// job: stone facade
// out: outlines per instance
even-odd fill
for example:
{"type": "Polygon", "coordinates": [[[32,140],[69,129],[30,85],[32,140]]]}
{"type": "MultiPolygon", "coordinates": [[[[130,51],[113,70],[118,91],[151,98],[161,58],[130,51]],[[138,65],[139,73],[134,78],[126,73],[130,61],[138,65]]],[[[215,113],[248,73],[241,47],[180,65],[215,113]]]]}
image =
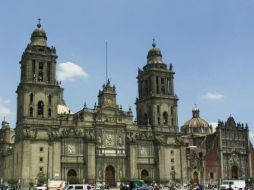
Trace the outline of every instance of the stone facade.
{"type": "Polygon", "coordinates": [[[5,120],[0,131],[0,174],[1,182],[11,177],[18,178],[21,185],[27,185],[31,181],[36,182],[38,175],[43,175],[51,179],[56,179],[68,180],[68,176],[76,176],[89,183],[104,182],[115,186],[123,176],[132,179],[138,179],[150,176],[155,180],[168,179],[175,182],[187,183],[191,180],[209,182],[207,175],[212,172],[217,179],[227,178],[230,174],[230,167],[236,166],[239,173],[238,178],[245,178],[251,175],[251,170],[243,167],[250,167],[250,155],[248,151],[250,146],[248,138],[248,129],[236,126],[237,131],[231,133],[237,136],[237,142],[228,137],[222,137],[228,133],[223,132],[227,127],[219,125],[214,134],[206,121],[199,118],[199,110],[194,110],[193,120],[185,124],[179,133],[178,120],[178,98],[175,94],[174,83],[174,73],[172,64],[168,66],[163,62],[161,52],[154,42],[147,56],[147,63],[142,69],[138,69],[138,97],[136,101],[137,121],[133,122],[133,114],[131,108],[125,112],[117,103],[116,87],[108,80],[102,87],[98,94],[98,103],[92,108],[87,108],[86,103],[80,111],[72,113],[65,103],[63,97],[63,89],[60,82],[56,81],[56,48],[47,46],[47,34],[39,23],[31,36],[31,41],[26,48],[21,58],[21,79],[17,89],[17,122],[14,132],[5,120]],[[233,145],[233,141],[235,147],[239,145],[239,149],[226,148],[224,143],[233,145]],[[232,161],[230,166],[225,167],[227,160],[232,161]],[[219,147],[219,151],[214,147],[219,147]],[[229,142],[225,142],[228,138],[229,142]]]}

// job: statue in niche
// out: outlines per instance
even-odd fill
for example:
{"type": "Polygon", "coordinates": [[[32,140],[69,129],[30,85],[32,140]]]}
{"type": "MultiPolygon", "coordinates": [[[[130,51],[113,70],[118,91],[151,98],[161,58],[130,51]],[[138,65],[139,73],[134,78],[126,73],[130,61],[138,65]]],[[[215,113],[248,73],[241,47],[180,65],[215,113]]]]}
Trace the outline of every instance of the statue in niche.
{"type": "Polygon", "coordinates": [[[98,174],[99,179],[102,179],[102,171],[103,170],[99,169],[98,174]]]}
{"type": "Polygon", "coordinates": [[[119,144],[121,147],[122,143],[122,139],[120,135],[119,137],[119,144]]]}
{"type": "Polygon", "coordinates": [[[98,135],[98,143],[101,144],[102,144],[102,140],[100,135],[98,135]]]}

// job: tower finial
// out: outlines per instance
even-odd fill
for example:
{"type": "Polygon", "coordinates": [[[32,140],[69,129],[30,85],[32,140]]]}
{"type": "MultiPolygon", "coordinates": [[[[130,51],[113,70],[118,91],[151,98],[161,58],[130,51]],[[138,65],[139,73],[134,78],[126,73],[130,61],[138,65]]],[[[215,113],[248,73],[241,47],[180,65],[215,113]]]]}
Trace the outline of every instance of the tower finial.
{"type": "Polygon", "coordinates": [[[41,23],[39,22],[41,22],[41,18],[38,18],[38,22],[37,27],[40,28],[41,27],[41,23]]]}
{"type": "Polygon", "coordinates": [[[153,39],[153,41],[152,45],[154,49],[156,46],[155,39],[153,37],[152,41],[153,39]]]}

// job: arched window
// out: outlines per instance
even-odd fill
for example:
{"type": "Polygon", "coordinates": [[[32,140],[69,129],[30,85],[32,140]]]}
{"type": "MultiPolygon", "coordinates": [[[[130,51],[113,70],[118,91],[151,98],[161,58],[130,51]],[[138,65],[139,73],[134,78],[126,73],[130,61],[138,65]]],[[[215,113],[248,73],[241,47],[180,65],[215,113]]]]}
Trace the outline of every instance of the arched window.
{"type": "Polygon", "coordinates": [[[174,109],[172,105],[171,110],[171,115],[175,114],[174,113],[174,109]]]}
{"type": "Polygon", "coordinates": [[[171,121],[172,127],[174,124],[174,119],[172,117],[171,121]]]}
{"type": "Polygon", "coordinates": [[[108,184],[110,186],[115,186],[115,168],[111,165],[110,165],[106,167],[105,172],[105,180],[106,184],[108,184]]]}
{"type": "Polygon", "coordinates": [[[214,179],[214,175],[212,171],[210,174],[210,179],[214,179]]]}
{"type": "Polygon", "coordinates": [[[164,125],[168,124],[168,113],[167,112],[163,112],[163,123],[164,125]]]}
{"type": "Polygon", "coordinates": [[[41,70],[38,75],[38,81],[42,82],[43,80],[43,72],[41,70]]]}
{"type": "Polygon", "coordinates": [[[77,172],[73,169],[70,169],[67,174],[67,181],[69,181],[70,177],[75,176],[77,176],[77,172]]]}
{"type": "Polygon", "coordinates": [[[30,107],[29,112],[30,117],[33,117],[33,109],[34,108],[30,107]]]}
{"type": "Polygon", "coordinates": [[[143,169],[141,172],[141,179],[144,179],[149,176],[149,172],[147,170],[143,169]]]}
{"type": "Polygon", "coordinates": [[[30,104],[34,103],[33,102],[33,100],[34,96],[32,92],[30,95],[30,104]]]}
{"type": "Polygon", "coordinates": [[[50,74],[51,76],[51,70],[50,72],[51,67],[51,63],[49,62],[47,62],[47,76],[48,80],[47,78],[48,82],[50,82],[51,78],[50,74]]]}
{"type": "Polygon", "coordinates": [[[51,117],[51,108],[49,108],[48,111],[48,117],[51,117]]]}
{"type": "Polygon", "coordinates": [[[160,107],[161,106],[157,105],[157,113],[160,113],[160,107]]]}
{"type": "Polygon", "coordinates": [[[37,111],[38,109],[38,114],[37,112],[38,116],[42,116],[43,118],[44,105],[43,101],[39,101],[38,104],[37,108],[38,107],[37,111]]]}
{"type": "Polygon", "coordinates": [[[159,78],[160,77],[156,76],[156,93],[159,94],[159,78]]]}
{"type": "Polygon", "coordinates": [[[160,117],[157,118],[158,122],[158,125],[160,125],[160,117]]]}
{"type": "Polygon", "coordinates": [[[148,122],[148,117],[146,113],[144,115],[144,124],[147,124],[148,122]]]}
{"type": "Polygon", "coordinates": [[[170,93],[170,80],[171,79],[167,78],[167,90],[168,96],[170,93]]]}
{"type": "Polygon", "coordinates": [[[51,99],[52,99],[50,94],[48,97],[48,103],[51,104],[51,99]]]}

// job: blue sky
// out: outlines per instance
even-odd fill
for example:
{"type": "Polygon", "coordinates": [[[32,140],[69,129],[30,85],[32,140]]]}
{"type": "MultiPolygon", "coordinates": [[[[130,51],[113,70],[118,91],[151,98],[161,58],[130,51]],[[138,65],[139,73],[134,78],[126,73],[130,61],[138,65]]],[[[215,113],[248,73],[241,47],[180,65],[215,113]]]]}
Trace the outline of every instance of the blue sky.
{"type": "Polygon", "coordinates": [[[51,1],[47,0],[42,1],[32,0],[0,1],[0,77],[0,120],[5,115],[11,126],[15,128],[16,112],[16,90],[20,77],[20,67],[19,62],[23,51],[30,40],[30,36],[37,23],[37,18],[41,18],[43,27],[47,33],[49,46],[56,46],[58,57],[58,71],[66,72],[64,64],[72,63],[76,66],[71,73],[61,73],[62,83],[65,89],[64,96],[67,104],[73,112],[80,110],[85,102],[92,108],[97,99],[98,92],[105,80],[105,42],[108,41],[108,70],[112,83],[116,85],[118,95],[116,100],[126,111],[130,105],[135,110],[134,102],[137,95],[137,83],[136,79],[138,67],[142,68],[146,63],[147,52],[151,48],[152,38],[156,39],[157,46],[161,49],[164,62],[168,64],[172,63],[175,71],[175,91],[179,98],[178,110],[179,116],[179,127],[186,121],[191,118],[191,110],[196,103],[201,112],[201,117],[214,124],[219,119],[225,121],[231,114],[237,122],[248,123],[253,137],[254,125],[253,109],[254,103],[253,73],[254,67],[254,1],[248,0],[243,1],[227,0],[172,0],[112,0],[94,1],[78,0],[74,1],[60,0],[51,1]]]}

